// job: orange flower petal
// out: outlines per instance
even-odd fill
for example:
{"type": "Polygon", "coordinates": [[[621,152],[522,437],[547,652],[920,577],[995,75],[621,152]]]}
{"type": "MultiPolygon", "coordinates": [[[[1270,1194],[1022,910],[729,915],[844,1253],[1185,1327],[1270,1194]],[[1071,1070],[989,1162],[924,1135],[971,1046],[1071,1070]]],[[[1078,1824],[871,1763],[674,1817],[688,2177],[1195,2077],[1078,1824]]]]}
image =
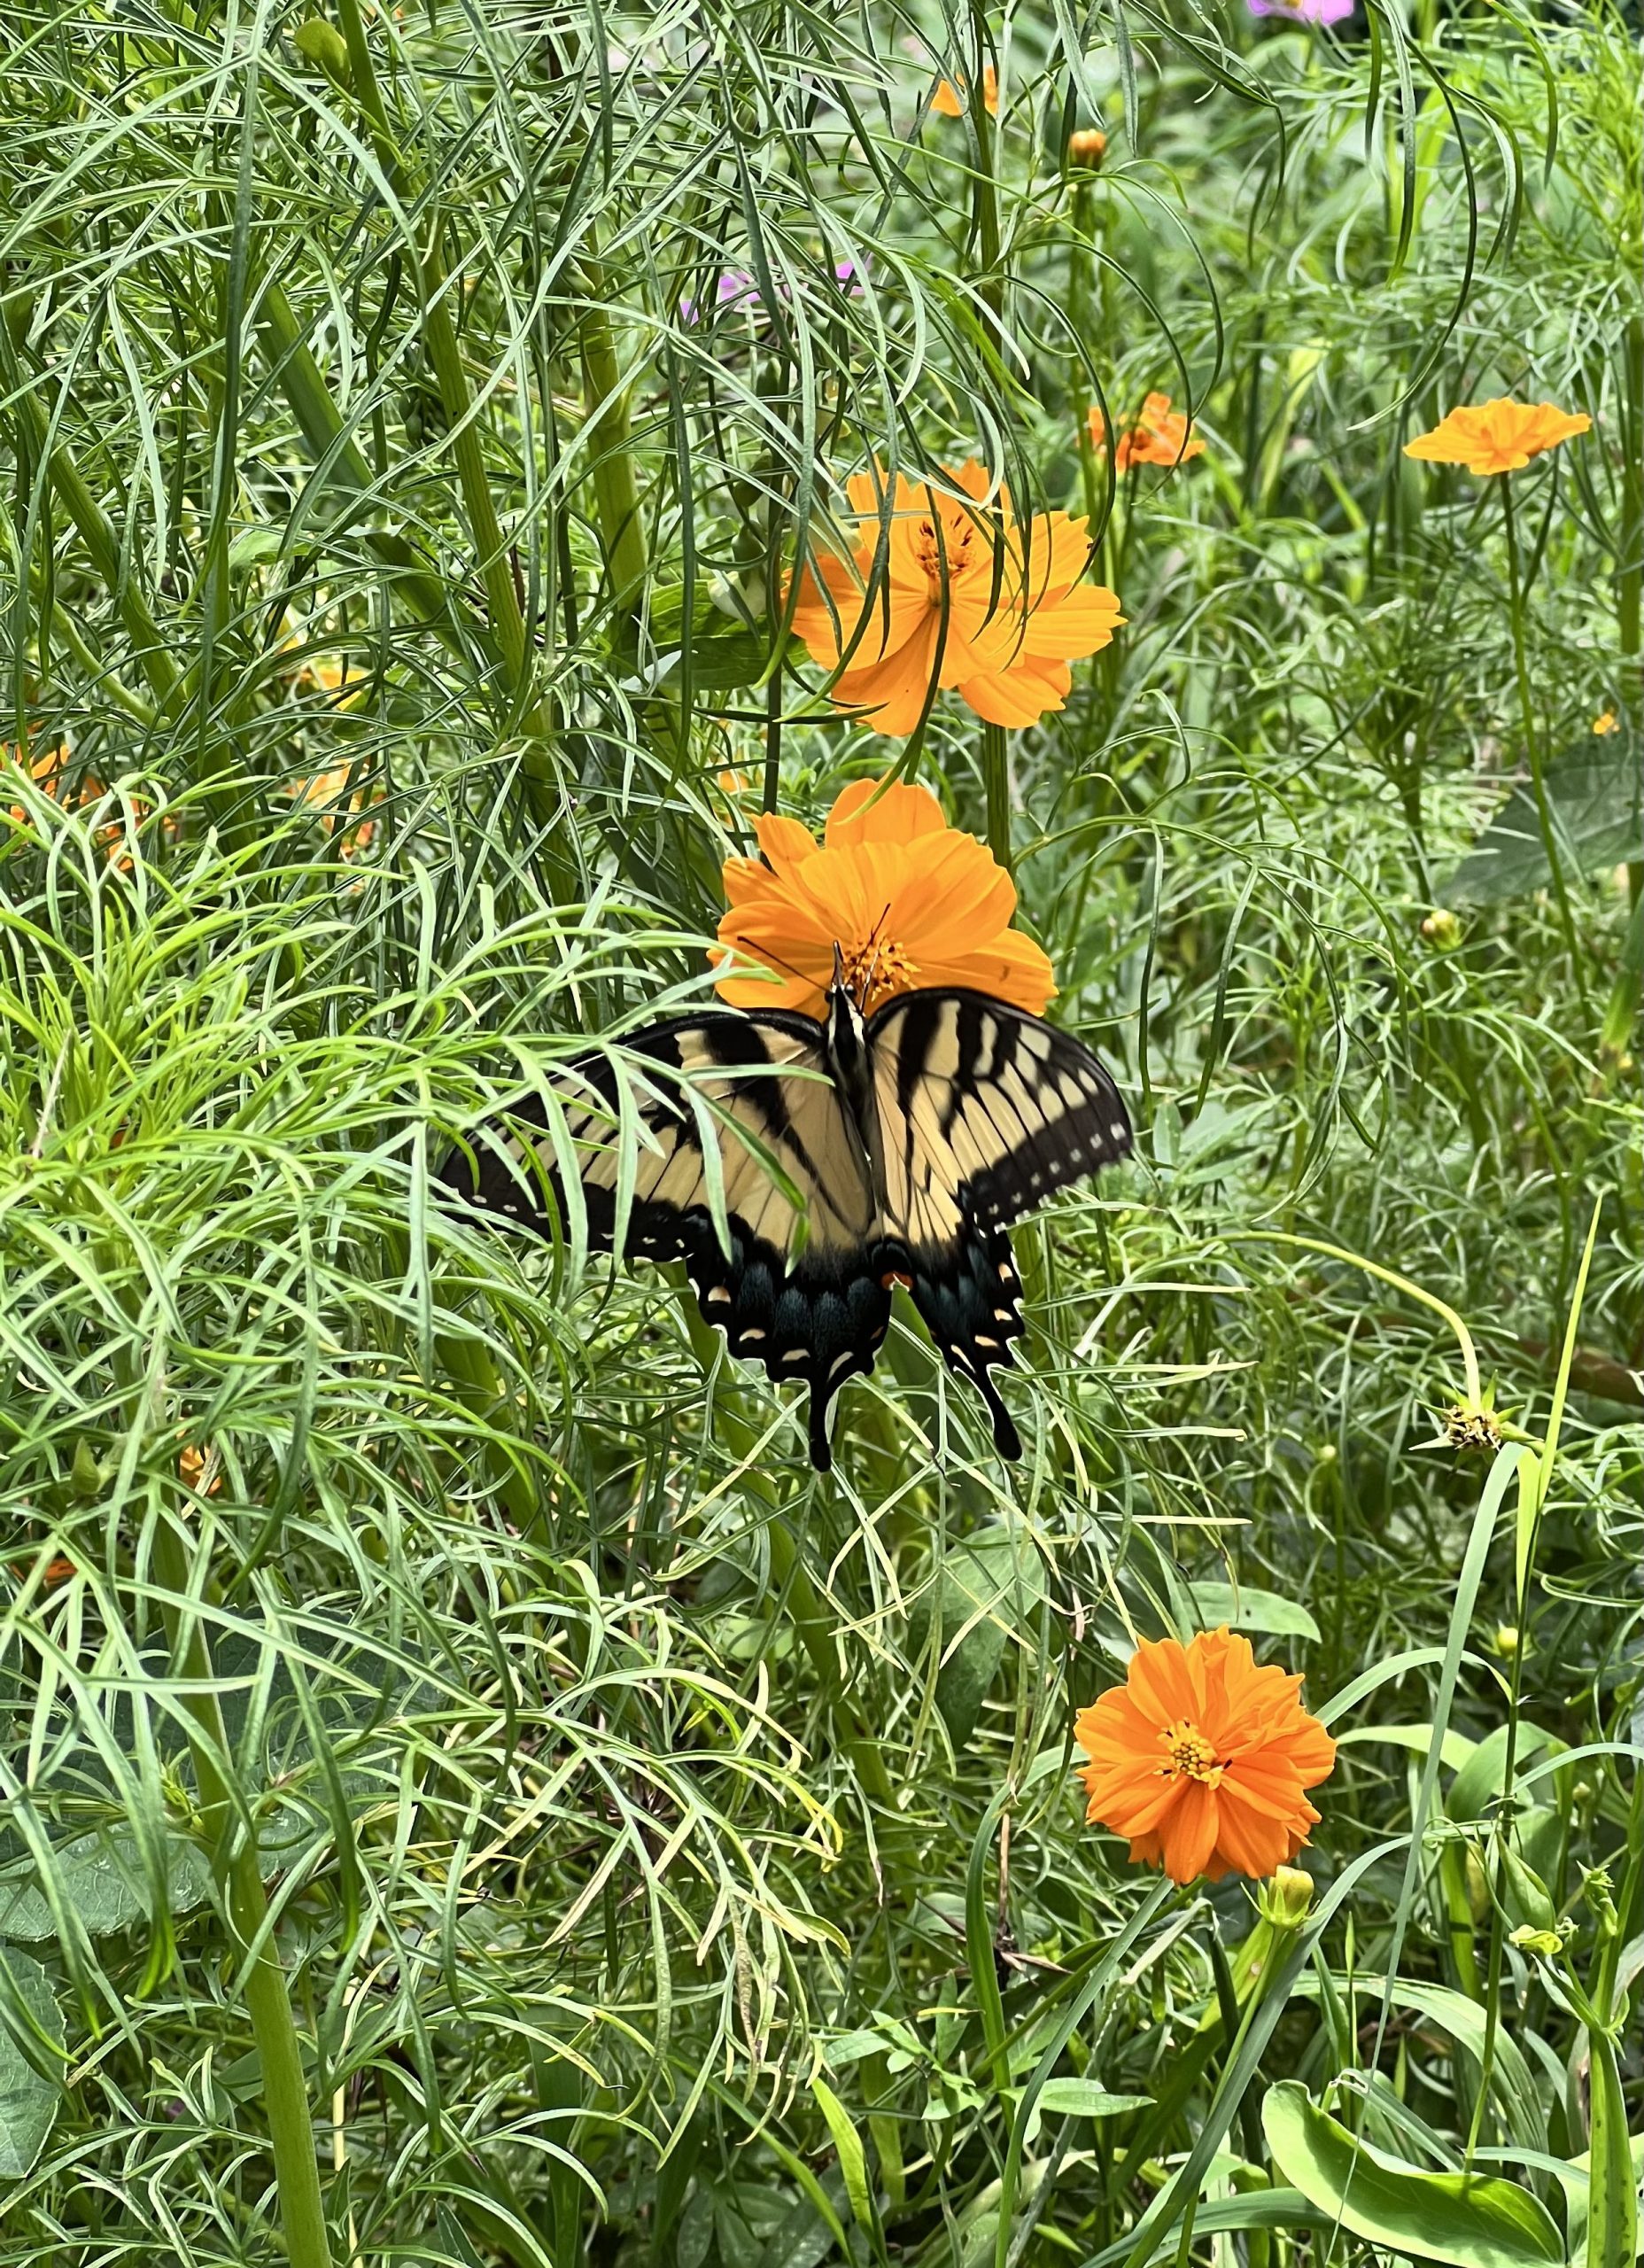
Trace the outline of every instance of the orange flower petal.
{"type": "Polygon", "coordinates": [[[1127,1682],[1078,1714],[1074,1734],[1090,1761],[1082,1775],[1090,1796],[1089,1814],[1129,1841],[1132,1860],[1159,1864],[1177,1882],[1234,1872],[1259,1877],[1298,1853],[1320,1815],[1302,1792],[1329,1775],[1336,1755],[1330,1735],[1299,1705],[1299,1680],[1271,1665],[1257,1665],[1248,1639],[1224,1628],[1196,1635],[1185,1647],[1172,1639],[1142,1643],[1129,1663],[1127,1682]]]}
{"type": "Polygon", "coordinates": [[[1463,405],[1449,412],[1436,428],[1406,444],[1404,454],[1416,461],[1460,464],[1477,476],[1490,476],[1521,469],[1535,456],[1591,428],[1591,418],[1584,413],[1567,414],[1550,402],[1527,406],[1509,398],[1498,398],[1479,405],[1463,405]]]}
{"type": "Polygon", "coordinates": [[[1011,927],[1018,907],[1014,886],[982,843],[949,826],[934,796],[916,783],[858,780],[843,790],[829,817],[821,845],[798,821],[765,815],[756,823],[764,859],[733,857],[724,863],[726,904],[713,955],[720,996],[737,1006],[784,1006],[821,1017],[837,945],[844,958],[848,980],[866,1013],[903,990],[942,986],[973,988],[1038,1014],[1054,994],[1053,972],[1042,947],[1011,927]],[[781,984],[764,985],[750,963],[775,970],[781,984]]]}

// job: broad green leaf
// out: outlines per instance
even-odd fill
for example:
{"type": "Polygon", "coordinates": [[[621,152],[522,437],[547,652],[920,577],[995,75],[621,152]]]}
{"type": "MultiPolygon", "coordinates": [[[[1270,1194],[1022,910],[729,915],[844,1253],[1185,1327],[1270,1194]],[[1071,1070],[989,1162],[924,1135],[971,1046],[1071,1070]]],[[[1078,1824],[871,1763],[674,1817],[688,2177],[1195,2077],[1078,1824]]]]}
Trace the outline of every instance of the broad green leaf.
{"type": "Polygon", "coordinates": [[[1321,1635],[1314,1618],[1304,1605],[1282,1595],[1249,1585],[1194,1580],[1184,1586],[1205,1628],[1214,1629],[1224,1624],[1233,1630],[1279,1636],[1291,1636],[1317,1643],[1321,1635]]]}
{"type": "MultiPolygon", "coordinates": [[[[936,1702],[956,1748],[969,1739],[1011,1634],[1027,1625],[1043,1598],[1043,1572],[1039,1557],[1025,1534],[1003,1526],[985,1530],[949,1551],[943,1562],[939,1588],[942,1658],[936,1682],[936,1702]]],[[[916,1650],[926,1643],[933,1605],[925,1603],[911,1634],[916,1650]]]]}
{"type": "MultiPolygon", "coordinates": [[[[1484,2008],[1463,1992],[1438,1983],[1400,1977],[1384,1988],[1392,2004],[1423,2017],[1447,2034],[1458,2050],[1481,2069],[1486,2025],[1484,2008]]],[[[1524,2148],[1533,2148],[1545,2138],[1545,2118],[1532,2075],[1518,2040],[1507,2029],[1500,2029],[1494,2043],[1493,2090],[1504,2109],[1507,2132],[1524,2148]]],[[[1316,1974],[1299,1980],[1297,1997],[1321,1999],[1323,1989],[1316,1974]]],[[[1348,1980],[1336,1977],[1333,1981],[1345,1992],[1348,1980]]]]}
{"type": "Polygon", "coordinates": [[[835,2148],[853,2218],[865,2233],[872,2233],[877,2226],[877,2215],[867,2174],[865,2154],[855,2124],[838,2096],[819,2076],[812,2076],[810,2087],[826,2121],[835,2148]]]}
{"type": "Polygon", "coordinates": [[[1097,2118],[1118,2116],[1152,2107],[1152,2097],[1144,2094],[1111,2093],[1094,2083],[1074,2078],[1049,2079],[1040,2092],[1037,2106],[1043,2114],[1097,2118]]]}
{"type": "MultiPolygon", "coordinates": [[[[1604,742],[1585,741],[1545,767],[1544,782],[1562,860],[1583,874],[1644,856],[1644,769],[1631,734],[1625,731],[1604,742]]],[[[1447,902],[1496,902],[1543,888],[1550,879],[1540,823],[1531,783],[1521,780],[1439,894],[1447,902]]]]}
{"type": "Polygon", "coordinates": [[[1261,2124],[1276,2169],[1322,2213],[1350,2233],[1412,2260],[1441,2264],[1443,2268],[1562,2268],[1565,2256],[1562,2239],[1549,2215],[1531,2193],[1499,2177],[1429,2172],[1399,2163],[1358,2140],[1341,2124],[1313,2102],[1304,2085],[1286,2080],[1269,2089],[1263,2103],[1261,2124]]]}
{"type": "MultiPolygon", "coordinates": [[[[1401,1747],[1425,1757],[1431,1746],[1431,1728],[1427,1725],[1376,1725],[1353,1728],[1335,1736],[1338,1746],[1360,1744],[1382,1743],[1401,1747]]],[[[1458,1772],[1469,1760],[1477,1744],[1461,1733],[1446,1730],[1440,1749],[1440,1760],[1445,1768],[1458,1772]]]]}
{"type": "Polygon", "coordinates": [[[1591,2078],[1591,2140],[1584,2268],[1616,2268],[1636,2258],[1639,2236],[1639,2186],[1632,2158],[1626,2104],[1614,2039],[1597,2026],[1587,2027],[1591,2078]]]}
{"type": "MultiPolygon", "coordinates": [[[[1457,1772],[1446,1800],[1446,1815],[1460,1824],[1483,1821],[1503,1791],[1508,1734],[1506,1726],[1500,1726],[1480,1741],[1457,1772]]],[[[1517,1770],[1543,1751],[1563,1746],[1555,1736],[1531,1723],[1520,1720],[1516,1751],[1517,1770]]]]}
{"type": "Polygon", "coordinates": [[[48,2140],[63,2094],[60,2081],[36,2070],[36,2063],[50,2062],[50,2047],[63,2048],[66,2027],[45,1970],[27,1954],[9,1947],[0,1949],[0,2179],[19,2180],[31,2171],[48,2140]],[[27,2050],[22,2042],[31,2021],[50,2047],[30,2038],[27,2050]]]}
{"type": "MultiPolygon", "coordinates": [[[[129,1829],[117,1823],[75,1839],[55,1852],[53,1866],[61,1897],[93,1938],[131,1927],[143,1920],[149,1911],[148,1887],[136,1840],[129,1829]]],[[[33,1942],[53,1936],[57,1926],[33,1861],[8,1868],[0,1881],[0,1937],[33,1942]]],[[[201,1850],[182,1836],[167,1837],[167,1905],[173,1914],[186,1912],[206,1900],[211,1887],[210,1866],[201,1850]]]]}

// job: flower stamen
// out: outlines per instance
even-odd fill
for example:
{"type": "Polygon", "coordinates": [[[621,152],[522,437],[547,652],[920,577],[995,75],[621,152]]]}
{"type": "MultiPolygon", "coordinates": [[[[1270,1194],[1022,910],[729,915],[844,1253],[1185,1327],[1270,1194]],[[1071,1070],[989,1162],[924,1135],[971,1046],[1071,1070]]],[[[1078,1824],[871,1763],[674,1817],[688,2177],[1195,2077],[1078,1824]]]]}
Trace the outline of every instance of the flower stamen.
{"type": "Polygon", "coordinates": [[[1176,1720],[1161,1732],[1159,1738],[1167,1751],[1168,1761],[1160,1767],[1161,1776],[1190,1778],[1213,1788],[1219,1786],[1228,1764],[1216,1759],[1214,1747],[1190,1719],[1176,1720]]]}

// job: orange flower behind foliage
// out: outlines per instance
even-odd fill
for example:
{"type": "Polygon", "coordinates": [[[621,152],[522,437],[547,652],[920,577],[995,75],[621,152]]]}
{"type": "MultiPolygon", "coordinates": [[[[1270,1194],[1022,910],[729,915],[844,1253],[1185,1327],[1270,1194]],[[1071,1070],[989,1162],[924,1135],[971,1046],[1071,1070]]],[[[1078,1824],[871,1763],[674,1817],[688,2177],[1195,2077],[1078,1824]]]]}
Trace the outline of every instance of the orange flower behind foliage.
{"type": "Polygon", "coordinates": [[[993,493],[986,469],[974,461],[942,476],[958,493],[898,476],[888,489],[879,468],[847,481],[847,494],[855,519],[849,559],[829,552],[802,571],[793,627],[820,666],[845,666],[829,696],[838,706],[861,710],[874,730],[897,735],[915,729],[935,687],[956,687],[976,714],[998,726],[1023,726],[1063,705],[1072,683],[1069,664],[1107,645],[1122,617],[1112,590],[1080,584],[1090,553],[1085,521],[1059,511],[1035,514],[1025,535],[1004,486],[993,493]]]}
{"type": "Polygon", "coordinates": [[[1437,427],[1406,444],[1404,454],[1422,462],[1460,464],[1476,475],[1489,476],[1521,469],[1534,457],[1590,429],[1591,418],[1584,413],[1566,414],[1549,402],[1527,406],[1506,397],[1475,406],[1462,406],[1449,412],[1437,427]]]}
{"type": "Polygon", "coordinates": [[[1333,1769],[1336,1744],[1298,1699],[1301,1679],[1272,1666],[1256,1666],[1249,1641],[1223,1627],[1182,1644],[1173,1638],[1141,1643],[1129,1664],[1128,1680],[1078,1714],[1074,1736],[1091,1760],[1082,1775],[1090,1795],[1088,1816],[1128,1838],[1132,1862],[1160,1863],[1176,1883],[1238,1873],[1260,1879],[1297,1856],[1319,1817],[1304,1793],[1333,1769]]]}
{"type": "Polygon", "coordinates": [[[1051,963],[1040,946],[1011,927],[1017,907],[1015,886],[981,841],[950,826],[936,797],[922,786],[859,780],[842,791],[828,817],[821,845],[798,820],[764,813],[755,822],[763,859],[732,858],[723,866],[727,905],[713,959],[745,972],[749,962],[774,970],[776,981],[757,974],[726,974],[716,988],[733,1006],[793,1009],[821,1019],[837,942],[844,956],[846,981],[865,1014],[906,990],[946,986],[974,989],[1039,1014],[1056,990],[1051,963]]]}
{"type": "MultiPolygon", "coordinates": [[[[69,750],[59,742],[25,763],[22,750],[0,743],[0,767],[8,767],[25,773],[52,801],[61,802],[69,750]]],[[[99,783],[89,778],[67,808],[73,808],[101,793],[99,783]]],[[[23,805],[15,803],[9,805],[9,816],[18,825],[27,825],[27,814],[23,805]]]]}
{"type": "MultiPolygon", "coordinates": [[[[940,82],[932,100],[932,109],[940,116],[962,117],[968,105],[967,93],[963,84],[944,80],[940,82]]],[[[999,105],[999,90],[996,67],[990,64],[984,67],[983,82],[983,97],[986,111],[991,116],[996,116],[999,105]]]]}
{"type": "MultiPolygon", "coordinates": [[[[1134,465],[1146,463],[1171,469],[1204,453],[1206,443],[1200,435],[1190,435],[1188,416],[1171,408],[1169,395],[1150,392],[1134,424],[1118,436],[1114,454],[1115,469],[1122,475],[1134,465]]],[[[1106,430],[1100,407],[1091,406],[1086,419],[1091,444],[1099,454],[1106,453],[1106,430]]]]}
{"type": "Polygon", "coordinates": [[[376,834],[376,820],[354,818],[368,802],[364,790],[357,791],[349,801],[346,815],[329,808],[343,794],[352,768],[346,762],[308,778],[299,780],[285,792],[322,812],[322,822],[327,835],[334,835],[341,826],[344,830],[339,845],[341,857],[346,863],[368,848],[376,834]]]}

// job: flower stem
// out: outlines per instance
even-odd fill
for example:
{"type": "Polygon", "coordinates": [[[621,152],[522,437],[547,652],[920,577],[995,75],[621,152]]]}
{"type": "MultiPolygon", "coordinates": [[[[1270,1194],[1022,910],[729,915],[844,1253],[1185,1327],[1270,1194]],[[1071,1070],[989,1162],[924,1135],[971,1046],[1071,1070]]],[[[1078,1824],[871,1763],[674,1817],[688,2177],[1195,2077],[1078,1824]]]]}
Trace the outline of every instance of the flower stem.
{"type": "Polygon", "coordinates": [[[1510,622],[1523,731],[1543,843],[1584,1017],[1591,1016],[1576,932],[1545,784],[1542,751],[1536,726],[1527,659],[1524,590],[1510,474],[1501,475],[1504,528],[1508,567],[1510,622]]]}
{"type": "Polygon", "coordinates": [[[516,707],[517,726],[531,741],[543,736],[546,722],[532,691],[533,657],[511,563],[491,494],[478,420],[475,416],[451,309],[451,288],[443,254],[441,214],[401,156],[378,85],[358,0],[337,0],[337,12],[348,50],[350,82],[364,116],[379,165],[407,205],[423,206],[407,245],[415,277],[423,346],[438,386],[471,540],[486,602],[490,631],[499,654],[506,692],[516,707]]]}
{"type": "Polygon", "coordinates": [[[168,1520],[159,1526],[154,1545],[155,1573],[168,1599],[163,1610],[172,1643],[176,1674],[186,1682],[180,1704],[193,1727],[190,1747],[203,1817],[226,1878],[226,1912],[237,1951],[245,1959],[244,1996],[259,2057],[283,2237],[291,2268],[332,2268],[302,2055],[286,1977],[275,1944],[263,1884],[254,1821],[238,1814],[225,1768],[230,1752],[204,1624],[190,1605],[190,1573],[182,1536],[168,1520]]]}
{"type": "Polygon", "coordinates": [[[609,314],[603,271],[585,261],[582,270],[587,294],[579,318],[579,337],[590,462],[601,540],[608,564],[612,606],[625,632],[630,631],[647,572],[647,547],[630,440],[629,392],[624,383],[609,314]]]}
{"type": "Polygon", "coordinates": [[[1437,1296],[1399,1272],[1334,1244],[1285,1231],[1256,1230],[1224,1231],[1222,1241],[1274,1243],[1307,1250],[1346,1262],[1401,1291],[1444,1318],[1456,1336],[1462,1361],[1468,1406],[1476,1410],[1482,1402],[1482,1382],[1477,1351],[1467,1325],[1458,1313],[1437,1296]]]}
{"type": "Polygon", "coordinates": [[[1005,728],[993,723],[984,723],[982,735],[982,764],[989,847],[997,863],[1009,874],[1012,866],[1012,822],[1009,756],[1005,728]]]}

